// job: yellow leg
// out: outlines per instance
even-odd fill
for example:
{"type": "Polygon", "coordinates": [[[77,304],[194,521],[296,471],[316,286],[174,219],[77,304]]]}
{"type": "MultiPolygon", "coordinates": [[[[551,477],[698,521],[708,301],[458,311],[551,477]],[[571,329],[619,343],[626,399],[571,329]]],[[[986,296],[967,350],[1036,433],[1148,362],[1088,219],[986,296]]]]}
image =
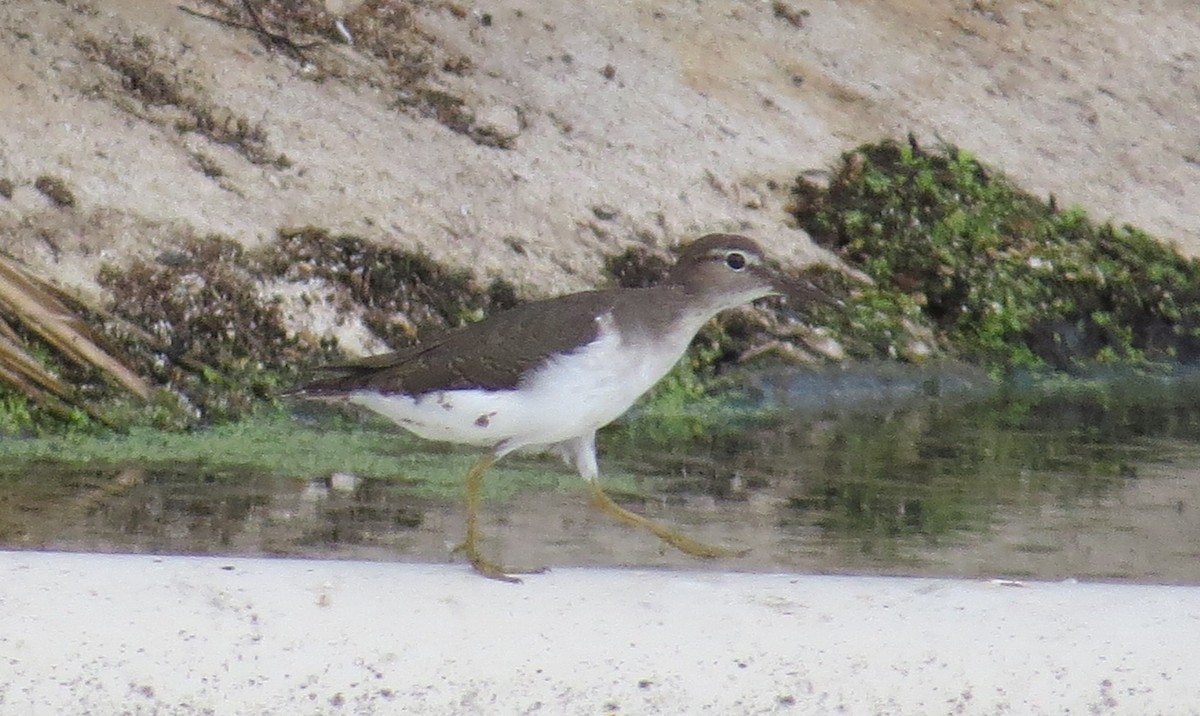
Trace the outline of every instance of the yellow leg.
{"type": "MultiPolygon", "coordinates": [[[[510,575],[503,567],[482,557],[478,545],[478,516],[480,504],[480,492],[485,474],[497,459],[494,453],[490,450],[469,469],[466,481],[466,498],[467,516],[466,539],[453,550],[457,552],[464,552],[476,572],[486,577],[510,583],[521,583],[521,579],[510,575]]],[[[537,573],[545,570],[539,569],[525,573],[537,573]]]]}
{"type": "Polygon", "coordinates": [[[665,542],[690,555],[707,558],[744,556],[749,550],[735,550],[703,544],[679,533],[659,523],[620,507],[602,490],[597,481],[588,479],[594,505],[604,512],[628,524],[649,530],[665,542]]]}

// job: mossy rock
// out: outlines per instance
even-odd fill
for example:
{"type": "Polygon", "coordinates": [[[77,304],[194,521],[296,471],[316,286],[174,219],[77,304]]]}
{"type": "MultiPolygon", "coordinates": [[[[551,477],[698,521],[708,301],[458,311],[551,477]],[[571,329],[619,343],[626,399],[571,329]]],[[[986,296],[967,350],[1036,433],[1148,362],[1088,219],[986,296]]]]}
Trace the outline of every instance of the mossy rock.
{"type": "MultiPolygon", "coordinates": [[[[877,284],[864,293],[882,322],[898,325],[905,319],[923,321],[934,328],[940,341],[961,356],[1003,369],[1038,367],[1073,369],[1091,363],[1195,362],[1200,356],[1200,263],[1135,227],[1093,223],[1081,209],[1059,209],[1053,198],[1044,201],[1022,190],[963,151],[950,146],[928,151],[911,139],[907,144],[889,141],[863,146],[843,156],[826,188],[802,178],[795,187],[792,213],[813,238],[868,274],[877,284]]],[[[848,313],[864,314],[861,302],[848,313]]]]}

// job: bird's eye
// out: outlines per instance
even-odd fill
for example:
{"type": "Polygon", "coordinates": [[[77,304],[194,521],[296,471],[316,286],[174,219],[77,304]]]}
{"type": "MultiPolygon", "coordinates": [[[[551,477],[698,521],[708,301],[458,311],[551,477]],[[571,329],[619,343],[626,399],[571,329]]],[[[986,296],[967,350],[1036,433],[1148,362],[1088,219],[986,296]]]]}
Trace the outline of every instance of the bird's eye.
{"type": "Polygon", "coordinates": [[[746,265],[746,258],[741,252],[731,252],[726,255],[725,262],[728,267],[736,271],[742,270],[746,265]]]}

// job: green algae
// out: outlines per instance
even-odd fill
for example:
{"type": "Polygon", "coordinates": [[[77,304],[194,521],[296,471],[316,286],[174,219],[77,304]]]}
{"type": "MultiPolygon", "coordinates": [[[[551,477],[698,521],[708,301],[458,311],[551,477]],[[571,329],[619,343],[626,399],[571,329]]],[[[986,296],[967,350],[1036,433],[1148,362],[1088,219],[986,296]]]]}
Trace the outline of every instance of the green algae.
{"type": "Polygon", "coordinates": [[[1193,362],[1200,357],[1200,263],[1135,227],[1096,223],[1079,208],[1060,209],[1055,200],[1034,197],[966,152],[951,146],[928,150],[911,140],[907,143],[888,141],[866,145],[844,154],[826,188],[801,178],[794,189],[793,216],[815,239],[870,276],[873,282],[841,319],[831,311],[823,312],[853,344],[883,355],[896,354],[896,338],[906,333],[906,323],[932,328],[942,350],[1002,371],[1024,368],[1074,370],[1091,363],[1193,362]]]}
{"type": "MultiPolygon", "coordinates": [[[[0,463],[8,473],[35,470],[90,468],[118,470],[127,466],[150,470],[188,465],[207,473],[234,475],[255,474],[315,480],[343,472],[362,479],[403,482],[417,496],[457,499],[461,494],[466,473],[480,451],[420,440],[380,420],[325,414],[315,418],[295,419],[279,410],[267,409],[237,421],[189,431],[165,431],[139,426],[122,433],[93,434],[82,430],[59,436],[0,440],[0,463]]],[[[573,469],[552,458],[512,456],[496,465],[483,490],[488,499],[505,499],[526,491],[583,489],[573,469]]],[[[636,492],[630,473],[616,472],[604,482],[622,491],[636,492]]]]}

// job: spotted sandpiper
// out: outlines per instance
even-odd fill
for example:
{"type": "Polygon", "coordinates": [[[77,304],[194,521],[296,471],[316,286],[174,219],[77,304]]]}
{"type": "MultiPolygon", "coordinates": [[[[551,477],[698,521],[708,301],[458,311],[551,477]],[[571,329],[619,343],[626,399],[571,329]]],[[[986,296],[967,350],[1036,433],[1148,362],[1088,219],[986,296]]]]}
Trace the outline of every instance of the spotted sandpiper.
{"type": "Polygon", "coordinates": [[[598,508],[624,522],[644,528],[685,553],[703,557],[728,556],[737,552],[700,543],[663,525],[620,507],[599,487],[595,440],[597,430],[620,416],[674,366],[702,326],[720,311],[785,291],[781,275],[769,265],[758,243],[740,235],[709,234],[685,246],[664,281],[658,286],[587,291],[529,303],[432,338],[412,348],[327,367],[337,374],[305,386],[298,394],[313,398],[343,401],[373,410],[422,438],[480,446],[486,450],[466,475],[467,519],[465,540],[459,547],[479,574],[502,581],[520,581],[480,554],[478,520],[481,485],[486,472],[497,460],[519,448],[537,447],[558,452],[574,463],[598,508]]]}

